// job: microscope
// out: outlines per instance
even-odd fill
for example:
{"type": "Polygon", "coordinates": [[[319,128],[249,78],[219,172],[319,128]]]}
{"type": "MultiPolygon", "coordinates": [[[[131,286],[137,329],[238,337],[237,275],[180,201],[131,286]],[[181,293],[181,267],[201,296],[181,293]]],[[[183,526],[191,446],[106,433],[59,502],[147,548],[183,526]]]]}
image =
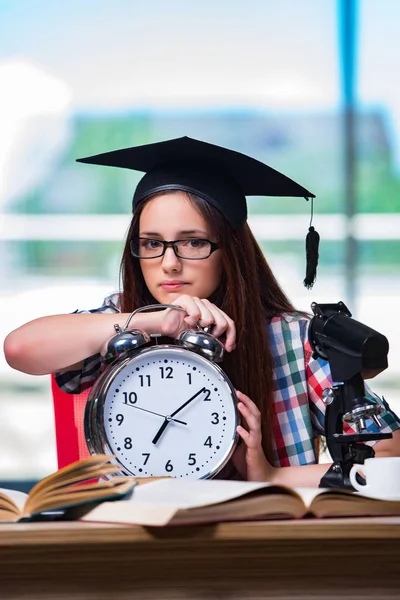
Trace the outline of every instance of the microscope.
{"type": "Polygon", "coordinates": [[[314,358],[319,357],[329,362],[334,386],[324,389],[322,397],[326,406],[325,423],[325,433],[327,444],[333,463],[318,485],[327,488],[345,488],[353,490],[349,477],[350,468],[356,463],[362,464],[365,459],[374,457],[373,447],[364,444],[368,441],[392,438],[392,433],[370,433],[366,431],[366,420],[371,419],[379,430],[381,426],[379,415],[384,409],[375,399],[366,397],[364,380],[374,377],[388,367],[387,357],[389,346],[387,338],[378,332],[353,319],[350,312],[342,301],[335,304],[322,304],[312,303],[311,307],[314,315],[309,325],[309,339],[314,358]],[[343,429],[344,422],[351,424],[357,432],[353,434],[344,434],[343,429]]]}

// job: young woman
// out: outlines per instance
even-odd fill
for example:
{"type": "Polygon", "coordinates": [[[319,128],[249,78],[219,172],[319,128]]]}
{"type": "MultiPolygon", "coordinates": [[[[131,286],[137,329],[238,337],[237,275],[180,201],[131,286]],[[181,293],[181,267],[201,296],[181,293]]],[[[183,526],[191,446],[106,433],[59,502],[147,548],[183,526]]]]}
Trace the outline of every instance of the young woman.
{"type": "MultiPolygon", "coordinates": [[[[155,303],[180,305],[186,312],[173,310],[139,313],[131,320],[130,327],[174,337],[189,326],[211,326],[211,332],[223,342],[226,352],[222,366],[237,390],[238,407],[244,421],[237,429],[242,440],[233,457],[233,465],[242,478],[305,486],[317,486],[329,466],[317,463],[316,439],[324,432],[325,406],[321,398],[323,389],[332,385],[328,362],[312,358],[307,336],[308,318],[295,310],[279,286],[246,222],[246,206],[243,191],[237,189],[237,178],[243,183],[243,177],[236,163],[235,179],[224,160],[229,150],[219,149],[210,166],[208,143],[199,150],[193,140],[175,156],[170,146],[167,161],[158,144],[141,147],[139,154],[153,145],[153,166],[135,166],[135,156],[130,157],[129,165],[148,171],[138,186],[134,198],[134,215],[128,232],[121,265],[122,291],[107,298],[99,309],[75,314],[51,316],[34,320],[11,332],[5,340],[5,356],[12,367],[31,374],[56,373],[57,385],[72,394],[92,386],[103,368],[102,358],[117,321],[121,326],[135,308],[155,303]]],[[[376,455],[400,455],[400,423],[387,406],[381,417],[384,425],[382,431],[393,431],[393,439],[376,442],[376,455]]],[[[114,164],[106,161],[115,160],[121,165],[121,151],[86,160],[100,164],[114,164]]]]}

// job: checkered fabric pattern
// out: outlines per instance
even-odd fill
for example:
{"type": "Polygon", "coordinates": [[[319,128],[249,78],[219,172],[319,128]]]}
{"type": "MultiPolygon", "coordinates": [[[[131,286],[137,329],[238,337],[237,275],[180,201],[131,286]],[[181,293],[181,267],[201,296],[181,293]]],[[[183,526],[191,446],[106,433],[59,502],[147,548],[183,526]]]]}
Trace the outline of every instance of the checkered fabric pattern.
{"type": "MultiPolygon", "coordinates": [[[[308,336],[309,319],[301,314],[284,314],[271,320],[269,327],[271,349],[274,362],[274,403],[273,444],[276,466],[306,465],[317,462],[315,439],[324,432],[325,406],[322,400],[322,391],[332,385],[329,363],[319,358],[313,358],[308,336]]],[[[380,417],[382,424],[381,432],[387,432],[400,428],[400,423],[397,417],[389,408],[386,402],[374,394],[366,385],[366,395],[371,396],[378,402],[383,405],[384,411],[380,417]]],[[[367,421],[367,431],[372,432],[379,431],[371,421],[367,421]]],[[[345,424],[344,433],[356,433],[351,427],[345,424]]]]}
{"type": "MultiPolygon", "coordinates": [[[[269,324],[269,339],[274,365],[273,375],[274,385],[273,449],[275,466],[287,466],[312,464],[317,462],[315,439],[324,432],[325,405],[322,399],[322,391],[332,385],[329,363],[321,359],[312,357],[312,352],[308,339],[308,330],[309,320],[304,314],[292,313],[273,318],[269,324]]],[[[101,358],[99,354],[85,359],[83,369],[56,374],[56,381],[60,388],[69,393],[79,393],[93,385],[103,368],[101,358]]],[[[380,416],[383,426],[379,431],[387,432],[400,428],[400,421],[389,408],[386,402],[371,392],[366,385],[366,395],[371,395],[384,406],[384,411],[380,416]]],[[[118,293],[106,298],[102,306],[98,309],[78,312],[103,313],[120,313],[120,302],[118,293]]],[[[368,422],[367,430],[373,432],[378,431],[373,422],[368,422]]],[[[354,432],[348,426],[346,432],[354,432]]]]}

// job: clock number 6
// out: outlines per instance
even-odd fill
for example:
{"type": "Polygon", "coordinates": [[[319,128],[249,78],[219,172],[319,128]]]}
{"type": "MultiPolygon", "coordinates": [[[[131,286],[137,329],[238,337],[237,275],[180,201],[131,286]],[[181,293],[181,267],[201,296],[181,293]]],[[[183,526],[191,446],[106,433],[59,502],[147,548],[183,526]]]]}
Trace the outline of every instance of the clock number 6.
{"type": "Polygon", "coordinates": [[[168,460],[165,466],[165,470],[168,472],[171,472],[173,469],[173,465],[172,465],[170,460],[168,460]]]}

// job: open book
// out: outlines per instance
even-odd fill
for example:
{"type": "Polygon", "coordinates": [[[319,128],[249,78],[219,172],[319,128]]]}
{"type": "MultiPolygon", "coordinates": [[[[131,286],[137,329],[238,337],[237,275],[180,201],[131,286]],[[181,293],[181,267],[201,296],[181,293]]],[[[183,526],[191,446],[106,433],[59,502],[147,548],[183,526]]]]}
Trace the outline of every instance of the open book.
{"type": "Polygon", "coordinates": [[[309,488],[294,489],[284,486],[265,483],[216,480],[183,480],[168,478],[138,485],[131,497],[116,504],[105,502],[93,508],[82,507],[82,513],[76,516],[85,521],[125,523],[157,526],[255,520],[301,518],[307,516],[320,518],[325,517],[400,515],[400,497],[396,501],[375,499],[345,490],[309,488]]]}
{"type": "Polygon", "coordinates": [[[112,475],[120,470],[118,466],[110,463],[111,455],[95,455],[80,460],[67,466],[48,476],[36,484],[28,494],[16,490],[0,489],[0,522],[13,522],[30,519],[35,515],[49,511],[66,509],[73,506],[96,502],[121,498],[129,493],[135,485],[135,480],[125,477],[116,477],[100,480],[100,478],[112,475]]]}

